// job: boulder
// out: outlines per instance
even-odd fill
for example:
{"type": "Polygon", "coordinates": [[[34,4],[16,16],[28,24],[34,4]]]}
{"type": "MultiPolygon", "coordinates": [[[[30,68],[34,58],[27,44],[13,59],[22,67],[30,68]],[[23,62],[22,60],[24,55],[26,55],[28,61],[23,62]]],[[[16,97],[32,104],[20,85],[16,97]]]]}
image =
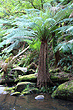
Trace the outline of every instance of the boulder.
{"type": "Polygon", "coordinates": [[[26,74],[27,70],[27,68],[19,67],[12,69],[9,73],[8,75],[10,76],[14,75],[18,75],[16,76],[21,75],[22,75],[26,74]]]}
{"type": "Polygon", "coordinates": [[[26,88],[35,87],[35,83],[27,82],[19,82],[16,86],[15,92],[16,91],[21,92],[22,91],[26,88]]]}
{"type": "Polygon", "coordinates": [[[53,92],[51,96],[53,97],[51,98],[57,98],[69,100],[73,101],[73,80],[66,82],[58,86],[58,88],[53,92]]]}

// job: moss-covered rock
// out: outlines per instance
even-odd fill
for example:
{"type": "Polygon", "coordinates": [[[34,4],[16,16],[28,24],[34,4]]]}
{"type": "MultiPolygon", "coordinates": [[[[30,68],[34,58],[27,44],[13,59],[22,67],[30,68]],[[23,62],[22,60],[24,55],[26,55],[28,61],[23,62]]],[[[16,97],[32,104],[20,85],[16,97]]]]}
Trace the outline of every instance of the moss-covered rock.
{"type": "Polygon", "coordinates": [[[15,81],[15,82],[18,81],[35,81],[37,78],[38,77],[34,74],[28,74],[30,75],[19,76],[15,81]]]}
{"type": "Polygon", "coordinates": [[[5,88],[5,91],[10,91],[15,90],[15,87],[9,87],[5,88]]]}
{"type": "Polygon", "coordinates": [[[55,68],[57,69],[51,69],[50,68],[49,73],[53,73],[60,72],[60,68],[55,68]]]}
{"type": "MultiPolygon", "coordinates": [[[[62,82],[69,81],[69,74],[71,73],[62,72],[58,72],[54,73],[52,70],[53,73],[50,73],[50,76],[51,80],[55,82],[62,81],[62,82]]],[[[38,75],[34,74],[28,74],[30,75],[19,76],[15,81],[15,82],[18,81],[36,81],[38,75]]],[[[58,69],[57,71],[59,71],[58,69]]]]}
{"type": "Polygon", "coordinates": [[[30,94],[39,93],[39,89],[37,88],[28,88],[24,89],[21,93],[21,95],[25,95],[30,94]]]}
{"type": "Polygon", "coordinates": [[[20,92],[15,92],[10,94],[12,96],[19,96],[20,94],[20,92]]]}
{"type": "Polygon", "coordinates": [[[11,93],[14,93],[15,91],[16,90],[11,90],[11,93]]]}
{"type": "Polygon", "coordinates": [[[61,72],[57,72],[55,73],[51,73],[51,77],[50,77],[52,81],[54,81],[58,82],[59,81],[64,82],[69,81],[69,74],[71,73],[61,72]]]}
{"type": "Polygon", "coordinates": [[[2,85],[6,83],[13,83],[14,81],[14,79],[10,79],[6,80],[5,79],[1,79],[0,81],[0,85],[2,85]]]}
{"type": "Polygon", "coordinates": [[[27,70],[27,68],[19,67],[13,69],[8,73],[10,74],[14,74],[15,71],[18,75],[22,75],[26,74],[27,70]]]}
{"type": "Polygon", "coordinates": [[[11,94],[15,92],[15,88],[17,87],[6,87],[5,90],[6,91],[10,94],[11,94]]]}
{"type": "Polygon", "coordinates": [[[69,81],[62,84],[58,86],[58,88],[53,92],[51,96],[53,97],[51,98],[59,98],[73,101],[73,80],[71,81],[69,81]]]}
{"type": "Polygon", "coordinates": [[[22,76],[26,74],[27,70],[27,68],[19,67],[13,69],[8,73],[8,77],[11,79],[15,79],[19,76],[17,75],[22,75],[22,76]]]}
{"type": "Polygon", "coordinates": [[[35,87],[35,83],[27,82],[20,82],[16,85],[16,89],[15,90],[19,92],[23,91],[23,89],[31,87],[35,87]]]}

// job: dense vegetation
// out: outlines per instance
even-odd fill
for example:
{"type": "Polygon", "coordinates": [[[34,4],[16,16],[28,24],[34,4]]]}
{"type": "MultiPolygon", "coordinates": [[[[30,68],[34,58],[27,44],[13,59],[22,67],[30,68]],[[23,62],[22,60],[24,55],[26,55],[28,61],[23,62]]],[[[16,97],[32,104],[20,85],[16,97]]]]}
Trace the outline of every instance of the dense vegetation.
{"type": "Polygon", "coordinates": [[[11,69],[18,66],[23,67],[27,67],[27,68],[32,64],[33,64],[32,69],[34,69],[37,73],[38,71],[37,86],[40,88],[44,86],[47,87],[48,85],[48,83],[53,83],[50,79],[50,71],[49,73],[50,68],[57,68],[59,67],[61,71],[67,71],[70,73],[72,73],[72,67],[73,43],[73,38],[72,40],[73,34],[73,4],[72,0],[26,0],[15,0],[17,1],[11,0],[1,0],[0,5],[0,70],[1,74],[3,73],[4,75],[2,76],[6,79],[8,77],[8,73],[12,70],[11,69]],[[36,64],[36,69],[35,66],[36,64]]]}

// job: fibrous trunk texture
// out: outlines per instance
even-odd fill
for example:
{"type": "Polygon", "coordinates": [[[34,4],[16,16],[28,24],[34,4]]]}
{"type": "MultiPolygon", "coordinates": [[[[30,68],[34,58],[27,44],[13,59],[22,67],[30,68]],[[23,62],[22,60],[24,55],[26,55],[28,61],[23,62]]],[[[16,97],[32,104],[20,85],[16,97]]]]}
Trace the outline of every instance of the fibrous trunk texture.
{"type": "Polygon", "coordinates": [[[39,63],[38,74],[37,81],[37,85],[39,88],[43,87],[47,87],[48,79],[49,75],[48,71],[47,58],[47,50],[48,46],[47,45],[47,41],[41,41],[41,44],[39,58],[39,63]]]}

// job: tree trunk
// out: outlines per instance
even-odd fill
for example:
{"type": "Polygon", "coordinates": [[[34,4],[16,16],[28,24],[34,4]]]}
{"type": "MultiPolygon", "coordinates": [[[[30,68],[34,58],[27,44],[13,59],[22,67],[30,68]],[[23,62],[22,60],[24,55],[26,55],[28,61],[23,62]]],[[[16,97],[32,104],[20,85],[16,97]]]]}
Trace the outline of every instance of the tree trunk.
{"type": "Polygon", "coordinates": [[[37,81],[37,85],[39,88],[43,87],[47,87],[48,82],[49,80],[48,79],[49,75],[47,61],[47,47],[48,49],[47,41],[43,41],[45,40],[41,41],[41,44],[39,58],[39,63],[38,74],[37,81]]]}

